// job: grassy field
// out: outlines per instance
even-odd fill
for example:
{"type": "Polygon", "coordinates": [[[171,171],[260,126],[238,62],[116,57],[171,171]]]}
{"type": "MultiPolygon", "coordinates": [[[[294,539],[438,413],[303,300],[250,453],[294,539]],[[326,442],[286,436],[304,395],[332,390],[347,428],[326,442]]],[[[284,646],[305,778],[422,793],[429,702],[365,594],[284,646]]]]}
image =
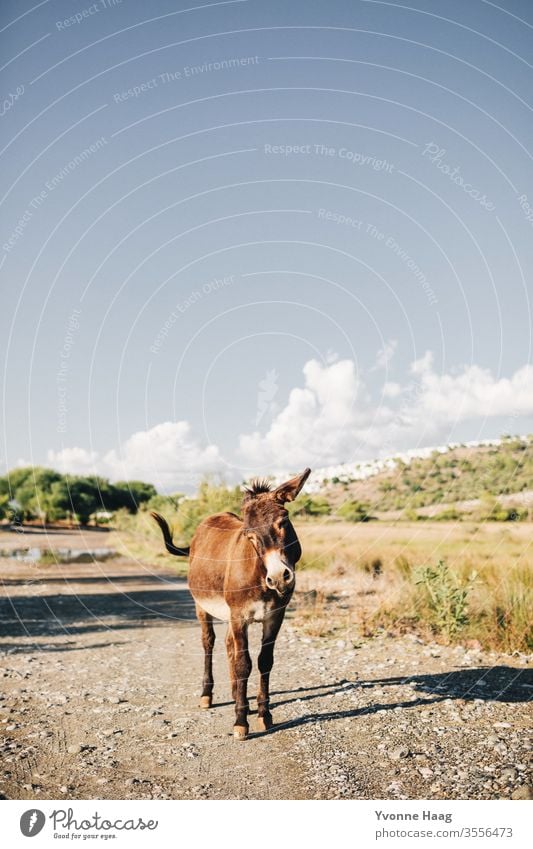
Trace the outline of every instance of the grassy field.
{"type": "MultiPolygon", "coordinates": [[[[476,646],[508,653],[533,651],[532,617],[533,601],[533,538],[531,521],[472,521],[464,514],[461,521],[408,520],[344,521],[332,515],[315,516],[295,515],[293,520],[302,543],[303,557],[300,563],[295,619],[301,628],[312,634],[356,641],[382,631],[394,634],[412,632],[427,640],[476,646]]],[[[116,513],[109,533],[80,528],[73,536],[76,548],[105,546],[148,569],[159,562],[168,564],[180,575],[187,575],[187,560],[166,554],[160,532],[147,511],[154,507],[162,512],[173,526],[175,541],[187,544],[201,518],[224,509],[239,511],[242,494],[239,488],[229,489],[203,484],[196,499],[178,501],[158,496],[133,515],[124,509],[116,513]]],[[[43,532],[35,537],[30,534],[23,542],[20,534],[2,534],[4,542],[12,538],[12,546],[35,545],[45,549],[74,544],[68,540],[61,544],[61,534],[43,532]]]]}
{"type": "Polygon", "coordinates": [[[423,637],[447,643],[467,643],[505,652],[533,650],[532,618],[533,556],[531,525],[527,523],[400,523],[373,522],[356,524],[316,520],[299,523],[298,530],[304,552],[301,565],[305,577],[301,583],[312,603],[305,605],[300,617],[307,628],[334,633],[337,625],[357,638],[385,629],[393,633],[413,631],[423,637]]]}
{"type": "MultiPolygon", "coordinates": [[[[357,640],[384,630],[393,633],[413,632],[424,638],[450,644],[461,643],[509,653],[533,651],[532,615],[533,601],[533,538],[530,522],[368,522],[352,523],[325,518],[294,520],[304,552],[298,570],[297,622],[308,632],[357,640]]],[[[127,521],[112,537],[115,545],[124,556],[137,558],[148,563],[167,560],[179,574],[186,575],[187,561],[165,554],[158,530],[146,513],[142,512],[127,521]]],[[[178,530],[175,539],[182,539],[178,530]]]]}
{"type": "MultiPolygon", "coordinates": [[[[532,618],[533,550],[533,436],[506,438],[499,445],[462,446],[406,463],[398,461],[395,467],[363,480],[332,478],[323,482],[322,491],[309,495],[304,492],[289,508],[300,537],[304,553],[299,570],[296,616],[300,626],[311,633],[356,639],[384,630],[391,633],[414,632],[425,639],[476,646],[506,652],[533,652],[532,618]]],[[[75,547],[103,545],[149,569],[152,564],[167,563],[180,575],[187,575],[187,560],[166,554],[160,532],[148,512],[155,509],[167,517],[177,543],[188,544],[202,518],[225,510],[240,512],[243,489],[203,480],[195,497],[157,495],[151,485],[140,482],[115,485],[101,479],[73,479],[67,483],[78,492],[81,507],[89,500],[92,506],[74,510],[80,522],[75,547]],[[85,527],[97,504],[89,492],[105,496],[100,506],[113,508],[109,534],[85,527]]],[[[65,481],[53,470],[23,468],[0,480],[0,515],[11,512],[9,494],[14,495],[18,512],[26,519],[64,511],[65,481]]],[[[42,547],[53,562],[62,529],[50,532],[27,527],[28,543],[42,547]]],[[[4,519],[2,540],[9,539],[9,521],[4,519]]],[[[23,545],[21,534],[11,534],[14,547],[23,545]]]]}

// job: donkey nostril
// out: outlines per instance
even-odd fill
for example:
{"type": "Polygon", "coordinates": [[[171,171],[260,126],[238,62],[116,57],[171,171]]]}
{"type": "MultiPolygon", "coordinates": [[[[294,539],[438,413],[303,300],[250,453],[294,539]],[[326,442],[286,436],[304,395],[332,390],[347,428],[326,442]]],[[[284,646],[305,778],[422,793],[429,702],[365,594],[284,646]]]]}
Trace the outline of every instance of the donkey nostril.
{"type": "Polygon", "coordinates": [[[292,573],[289,569],[285,569],[283,576],[285,582],[289,582],[292,578],[292,573]]]}
{"type": "Polygon", "coordinates": [[[269,576],[266,577],[266,585],[272,588],[275,586],[274,583],[273,579],[269,576]]]}

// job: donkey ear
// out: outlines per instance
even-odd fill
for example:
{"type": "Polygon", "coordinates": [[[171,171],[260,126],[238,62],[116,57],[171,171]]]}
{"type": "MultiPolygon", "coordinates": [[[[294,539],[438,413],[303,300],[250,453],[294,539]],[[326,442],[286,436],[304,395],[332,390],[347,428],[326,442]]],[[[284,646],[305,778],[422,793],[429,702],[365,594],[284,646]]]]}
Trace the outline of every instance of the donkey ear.
{"type": "Polygon", "coordinates": [[[306,481],[312,469],[308,468],[301,474],[295,477],[277,487],[272,494],[276,501],[283,503],[295,500],[306,481]]]}

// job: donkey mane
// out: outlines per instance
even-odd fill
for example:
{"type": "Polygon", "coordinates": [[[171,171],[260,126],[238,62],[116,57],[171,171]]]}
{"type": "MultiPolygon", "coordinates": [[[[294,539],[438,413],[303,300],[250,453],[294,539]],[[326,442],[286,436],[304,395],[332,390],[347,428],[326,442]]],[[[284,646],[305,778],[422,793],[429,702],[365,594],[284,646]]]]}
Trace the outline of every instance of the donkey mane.
{"type": "Polygon", "coordinates": [[[271,492],[272,488],[270,482],[266,479],[261,479],[257,478],[252,480],[249,487],[245,487],[245,494],[252,497],[259,494],[271,492]]]}

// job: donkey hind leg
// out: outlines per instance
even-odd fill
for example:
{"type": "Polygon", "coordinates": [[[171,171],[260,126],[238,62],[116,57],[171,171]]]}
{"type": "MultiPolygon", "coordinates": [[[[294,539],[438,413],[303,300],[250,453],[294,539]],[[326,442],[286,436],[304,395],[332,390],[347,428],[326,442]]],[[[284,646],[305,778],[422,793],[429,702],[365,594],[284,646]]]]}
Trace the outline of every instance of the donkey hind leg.
{"type": "Polygon", "coordinates": [[[199,706],[203,709],[208,709],[212,707],[212,697],[214,684],[212,666],[212,659],[215,640],[215,633],[213,625],[213,617],[197,605],[196,608],[197,617],[201,625],[201,630],[202,642],[204,650],[204,672],[202,686],[202,693],[199,706]]]}
{"type": "Polygon", "coordinates": [[[270,710],[269,681],[270,673],[273,666],[275,642],[283,620],[285,610],[274,612],[264,620],[261,650],[258,659],[258,665],[260,676],[257,700],[258,713],[257,726],[259,731],[266,731],[272,727],[273,722],[270,710]]]}
{"type": "Polygon", "coordinates": [[[248,649],[248,626],[239,620],[231,620],[231,631],[233,638],[235,689],[236,693],[234,735],[235,739],[242,740],[246,739],[249,731],[248,718],[249,705],[247,695],[247,685],[252,666],[250,655],[248,649]]]}

